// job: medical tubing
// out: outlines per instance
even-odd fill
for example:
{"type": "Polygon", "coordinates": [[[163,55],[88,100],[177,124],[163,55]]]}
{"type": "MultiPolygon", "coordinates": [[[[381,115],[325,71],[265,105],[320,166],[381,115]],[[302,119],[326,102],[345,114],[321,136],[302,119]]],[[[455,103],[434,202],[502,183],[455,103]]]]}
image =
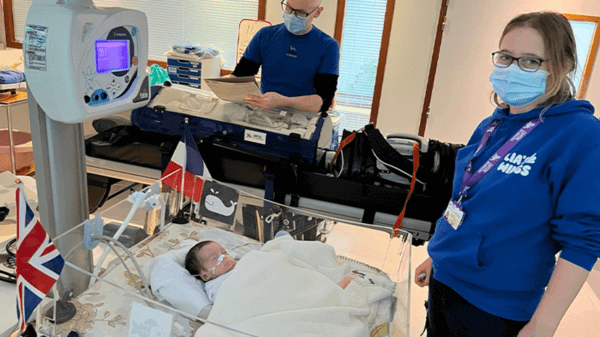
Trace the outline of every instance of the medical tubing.
{"type": "MultiPolygon", "coordinates": [[[[145,289],[149,289],[149,285],[146,280],[139,266],[133,256],[125,246],[121,243],[116,240],[117,245],[121,248],[128,254],[129,258],[133,261],[134,265],[140,274],[141,279],[145,289]]],[[[124,261],[113,246],[108,243],[113,241],[107,239],[107,238],[114,239],[108,236],[102,236],[97,239],[106,244],[110,247],[120,260],[129,274],[133,283],[134,281],[133,275],[124,261]],[[110,242],[103,242],[108,241],[110,242]]],[[[64,260],[67,261],[74,252],[83,245],[83,241],[77,244],[65,255],[64,260]]],[[[141,294],[141,289],[137,288],[140,292],[141,294]]]]}
{"type": "MultiPolygon", "coordinates": [[[[118,239],[125,229],[133,217],[139,206],[144,199],[145,194],[142,192],[134,192],[132,195],[135,199],[132,206],[125,219],[122,223],[118,230],[117,230],[113,236],[113,238],[118,239]]],[[[94,270],[94,274],[98,273],[100,268],[107,256],[109,251],[108,246],[104,250],[102,255],[98,261],[94,270]]],[[[93,279],[90,279],[90,286],[92,285],[93,279]]]]}
{"type": "Polygon", "coordinates": [[[16,274],[11,274],[2,270],[0,270],[0,281],[3,281],[8,283],[12,283],[12,284],[16,283],[16,274]]]}
{"type": "MultiPolygon", "coordinates": [[[[162,195],[159,194],[158,197],[159,200],[161,205],[160,220],[160,232],[164,231],[165,225],[164,226],[165,218],[166,206],[166,202],[162,196],[162,195]]],[[[154,234],[155,233],[150,233],[150,235],[154,234]]]]}
{"type": "Polygon", "coordinates": [[[259,337],[261,336],[254,335],[241,331],[231,328],[221,324],[197,317],[164,304],[153,300],[146,297],[130,291],[127,289],[112,282],[102,278],[87,271],[82,268],[67,261],[66,260],[64,264],[82,273],[97,279],[99,281],[104,282],[116,288],[136,297],[140,298],[146,302],[150,302],[167,310],[175,312],[193,321],[199,321],[204,324],[209,323],[233,332],[239,333],[247,336],[254,337],[259,337]]]}
{"type": "MultiPolygon", "coordinates": [[[[118,246],[125,251],[125,252],[130,258],[139,274],[143,286],[147,296],[151,299],[151,294],[148,293],[149,289],[149,284],[146,279],[142,271],[134,257],[128,249],[120,242],[109,236],[100,236],[99,240],[114,242],[118,246]]],[[[132,273],[121,256],[116,250],[116,248],[107,242],[106,244],[110,247],[117,256],[127,271],[131,278],[131,280],[138,289],[143,296],[141,287],[137,286],[137,283],[136,283],[132,273]]]]}

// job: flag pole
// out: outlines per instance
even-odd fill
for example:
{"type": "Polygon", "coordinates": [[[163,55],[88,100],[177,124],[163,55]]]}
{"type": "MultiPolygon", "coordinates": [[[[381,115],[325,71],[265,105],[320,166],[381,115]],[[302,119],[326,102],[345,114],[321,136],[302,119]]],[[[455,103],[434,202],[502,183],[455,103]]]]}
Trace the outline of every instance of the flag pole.
{"type": "MultiPolygon", "coordinates": [[[[187,143],[186,130],[184,129],[184,143],[186,147],[185,151],[183,151],[184,153],[184,157],[181,175],[181,191],[179,203],[179,210],[183,212],[183,203],[185,187],[184,185],[185,183],[185,174],[187,166],[187,148],[188,144],[187,143]]],[[[184,120],[185,122],[184,128],[188,127],[188,120],[190,119],[186,116],[184,120]]]]}

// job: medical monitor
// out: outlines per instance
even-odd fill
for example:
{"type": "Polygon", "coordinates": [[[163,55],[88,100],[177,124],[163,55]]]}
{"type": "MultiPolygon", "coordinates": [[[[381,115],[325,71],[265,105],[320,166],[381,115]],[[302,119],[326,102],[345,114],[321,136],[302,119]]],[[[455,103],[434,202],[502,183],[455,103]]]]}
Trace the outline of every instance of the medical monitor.
{"type": "Polygon", "coordinates": [[[131,67],[130,63],[129,52],[130,48],[128,40],[97,40],[95,44],[96,62],[96,71],[99,75],[107,72],[122,71],[128,71],[131,67]]]}
{"type": "Polygon", "coordinates": [[[86,8],[77,5],[61,4],[46,4],[41,0],[35,0],[29,10],[26,21],[23,48],[26,78],[28,87],[36,101],[49,118],[64,123],[78,123],[137,108],[146,105],[150,99],[150,83],[147,71],[148,47],[148,27],[146,15],[141,11],[119,8],[86,8]]]}

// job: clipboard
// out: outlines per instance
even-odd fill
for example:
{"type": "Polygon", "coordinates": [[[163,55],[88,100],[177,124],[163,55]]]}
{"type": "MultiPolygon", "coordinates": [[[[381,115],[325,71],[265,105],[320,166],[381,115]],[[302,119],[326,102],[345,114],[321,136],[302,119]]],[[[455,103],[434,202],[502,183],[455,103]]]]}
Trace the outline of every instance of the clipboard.
{"type": "Polygon", "coordinates": [[[205,79],[206,83],[213,93],[220,99],[225,101],[229,101],[237,103],[242,103],[249,93],[260,97],[262,94],[254,76],[245,76],[243,77],[225,77],[205,79]]]}

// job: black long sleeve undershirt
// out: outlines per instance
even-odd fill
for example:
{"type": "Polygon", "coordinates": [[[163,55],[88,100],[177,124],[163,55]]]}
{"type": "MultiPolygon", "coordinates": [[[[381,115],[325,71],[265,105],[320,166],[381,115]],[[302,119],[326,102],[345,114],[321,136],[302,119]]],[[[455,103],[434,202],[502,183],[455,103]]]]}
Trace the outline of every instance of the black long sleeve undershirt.
{"type": "MultiPolygon", "coordinates": [[[[332,104],[337,88],[338,78],[340,76],[333,74],[323,74],[319,73],[314,76],[313,82],[316,94],[320,96],[323,102],[320,111],[327,111],[332,104]]],[[[236,66],[232,74],[237,77],[246,76],[254,76],[259,72],[260,65],[244,57],[242,57],[236,66]]]]}

